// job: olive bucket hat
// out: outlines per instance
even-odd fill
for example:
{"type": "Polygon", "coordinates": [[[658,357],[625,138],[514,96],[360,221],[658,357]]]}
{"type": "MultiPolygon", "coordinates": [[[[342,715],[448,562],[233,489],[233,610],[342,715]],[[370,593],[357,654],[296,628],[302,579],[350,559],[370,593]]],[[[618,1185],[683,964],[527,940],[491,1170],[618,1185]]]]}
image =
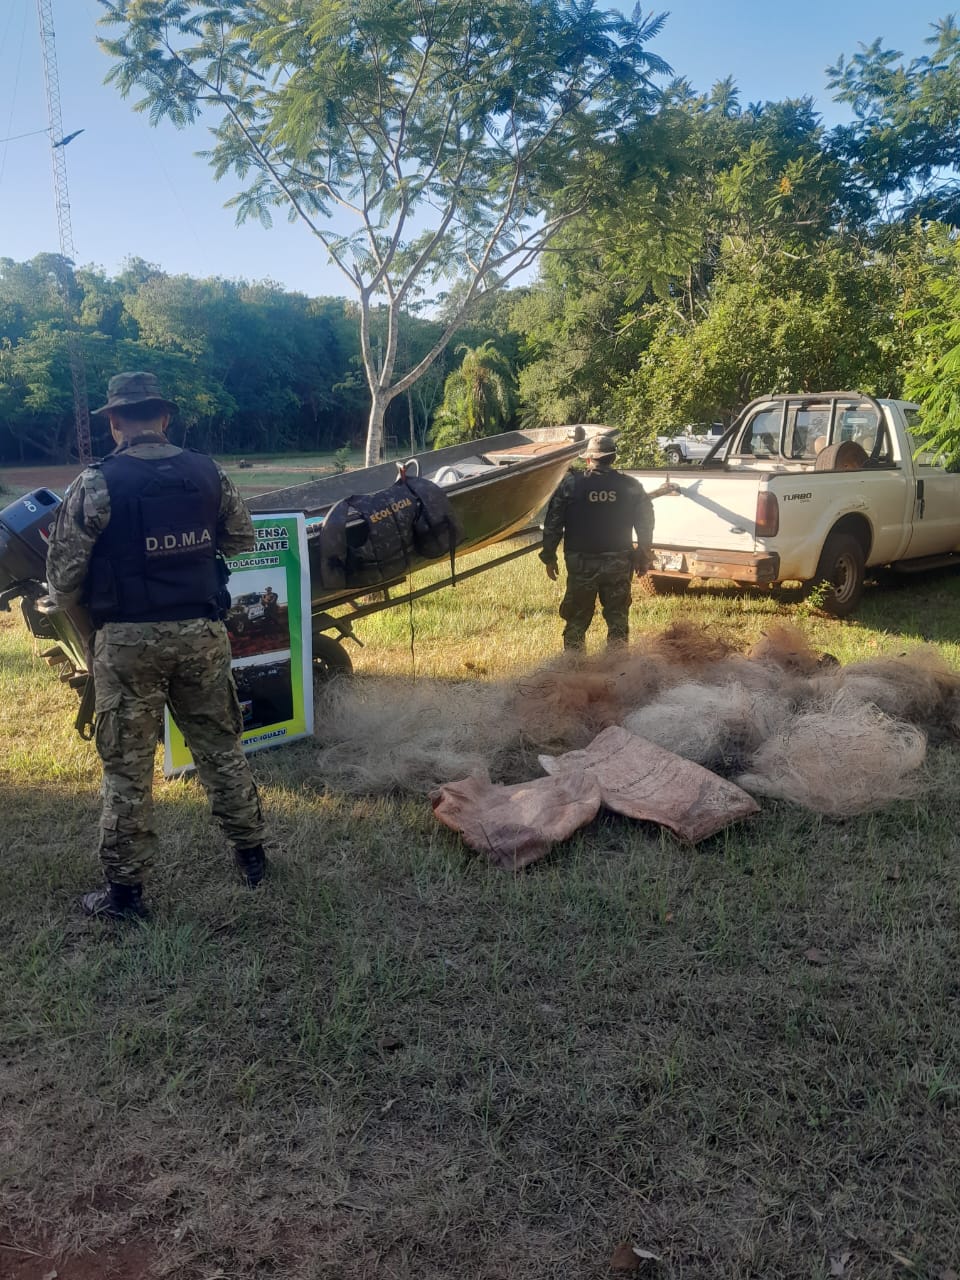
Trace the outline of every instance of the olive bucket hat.
{"type": "Polygon", "coordinates": [[[95,415],[105,414],[111,411],[121,411],[126,407],[155,402],[161,412],[176,413],[178,404],[165,398],[161,392],[155,375],[147,372],[124,372],[116,375],[109,380],[107,404],[91,412],[95,415]]]}
{"type": "Polygon", "coordinates": [[[616,454],[617,442],[615,433],[608,432],[592,436],[582,456],[588,459],[600,459],[612,457],[616,454]]]}

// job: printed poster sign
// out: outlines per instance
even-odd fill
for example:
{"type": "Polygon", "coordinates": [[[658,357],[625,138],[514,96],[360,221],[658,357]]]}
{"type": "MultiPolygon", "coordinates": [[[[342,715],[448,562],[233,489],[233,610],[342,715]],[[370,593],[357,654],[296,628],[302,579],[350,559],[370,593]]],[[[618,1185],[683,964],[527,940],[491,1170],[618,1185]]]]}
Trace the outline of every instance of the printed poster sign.
{"type": "MultiPolygon", "coordinates": [[[[231,641],[232,667],[244,720],[243,745],[247,752],[277,745],[313,733],[312,648],[309,566],[305,518],[302,513],[253,517],[257,545],[252,552],[228,561],[231,573],[227,586],[232,602],[224,621],[231,641]]],[[[168,709],[165,713],[164,773],[169,777],[194,768],[189,750],[168,709]]]]}

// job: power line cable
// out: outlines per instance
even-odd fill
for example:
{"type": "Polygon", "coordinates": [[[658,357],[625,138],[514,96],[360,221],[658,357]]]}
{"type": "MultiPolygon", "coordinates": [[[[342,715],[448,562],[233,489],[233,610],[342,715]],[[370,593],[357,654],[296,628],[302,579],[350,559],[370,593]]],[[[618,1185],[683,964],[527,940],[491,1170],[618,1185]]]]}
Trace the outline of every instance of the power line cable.
{"type": "MultiPolygon", "coordinates": [[[[22,7],[23,22],[22,20],[18,54],[14,79],[10,110],[7,126],[7,134],[12,126],[16,104],[25,43],[27,8],[27,0],[23,0],[22,7]]],[[[2,155],[0,155],[0,189],[2,189],[3,180],[7,156],[7,140],[4,140],[2,155]]]]}
{"type": "Polygon", "coordinates": [[[32,137],[41,134],[45,134],[49,132],[49,127],[32,131],[16,135],[12,135],[4,138],[0,138],[0,144],[6,144],[24,138],[32,137]]]}
{"type": "Polygon", "coordinates": [[[180,210],[182,222],[191,235],[202,254],[208,247],[201,239],[198,233],[196,221],[190,209],[181,197],[179,190],[170,175],[162,157],[151,135],[153,130],[148,130],[145,135],[145,140],[156,164],[159,168],[174,200],[180,210]]]}
{"type": "Polygon", "coordinates": [[[16,11],[15,5],[11,4],[8,8],[7,13],[7,18],[2,37],[0,37],[0,49],[4,48],[7,42],[7,38],[12,25],[14,15],[16,11]]]}

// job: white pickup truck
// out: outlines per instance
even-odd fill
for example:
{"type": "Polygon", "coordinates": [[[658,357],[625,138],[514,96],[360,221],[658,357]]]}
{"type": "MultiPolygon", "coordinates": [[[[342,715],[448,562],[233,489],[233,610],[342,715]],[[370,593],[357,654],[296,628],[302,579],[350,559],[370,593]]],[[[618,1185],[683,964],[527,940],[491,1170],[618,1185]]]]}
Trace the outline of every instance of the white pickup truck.
{"type": "Polygon", "coordinates": [[[677,435],[657,437],[657,443],[669,465],[677,465],[683,462],[695,462],[701,460],[707,456],[719,437],[727,430],[722,423],[715,422],[703,431],[687,430],[677,435]]]}
{"type": "MultiPolygon", "coordinates": [[[[867,570],[887,566],[900,571],[924,569],[960,560],[960,475],[946,471],[941,457],[921,451],[911,432],[920,419],[917,406],[898,400],[879,400],[852,391],[763,397],[748,405],[695,471],[679,469],[669,477],[680,493],[657,501],[651,581],[657,589],[675,590],[693,579],[720,579],[746,586],[767,586],[787,582],[828,584],[823,606],[838,616],[850,614],[859,604],[867,570]]],[[[649,489],[651,479],[663,484],[664,471],[630,471],[649,489]]]]}

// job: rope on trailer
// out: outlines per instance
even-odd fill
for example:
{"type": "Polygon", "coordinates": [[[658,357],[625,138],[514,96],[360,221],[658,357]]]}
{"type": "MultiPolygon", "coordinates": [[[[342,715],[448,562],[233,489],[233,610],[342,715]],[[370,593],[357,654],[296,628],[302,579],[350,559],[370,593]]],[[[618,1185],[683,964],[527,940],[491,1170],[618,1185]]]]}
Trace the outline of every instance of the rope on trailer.
{"type": "Polygon", "coordinates": [[[411,679],[412,683],[416,683],[417,678],[415,644],[415,630],[413,600],[412,595],[408,595],[408,613],[411,663],[411,679]]]}

